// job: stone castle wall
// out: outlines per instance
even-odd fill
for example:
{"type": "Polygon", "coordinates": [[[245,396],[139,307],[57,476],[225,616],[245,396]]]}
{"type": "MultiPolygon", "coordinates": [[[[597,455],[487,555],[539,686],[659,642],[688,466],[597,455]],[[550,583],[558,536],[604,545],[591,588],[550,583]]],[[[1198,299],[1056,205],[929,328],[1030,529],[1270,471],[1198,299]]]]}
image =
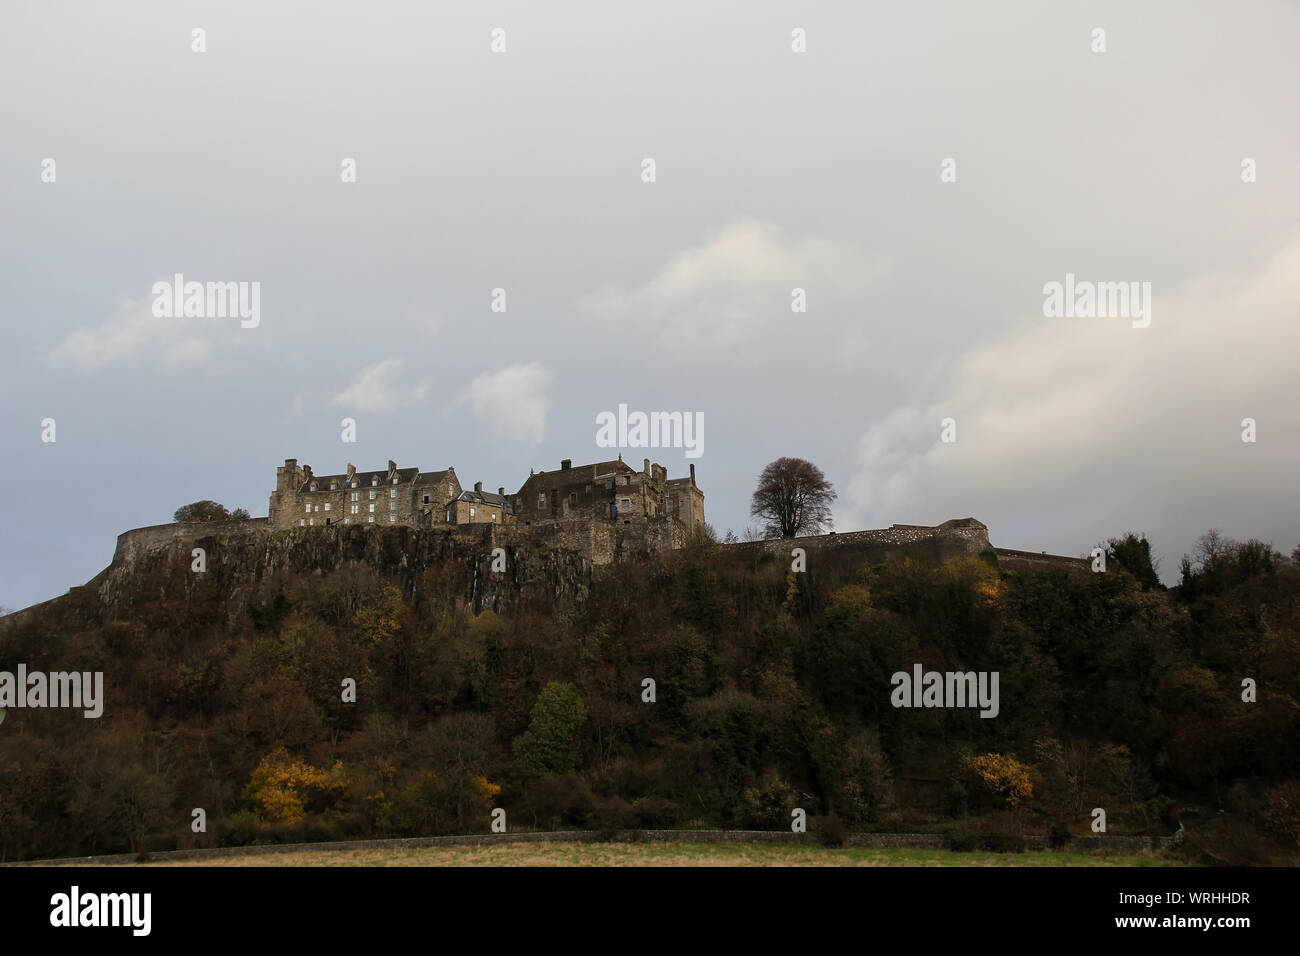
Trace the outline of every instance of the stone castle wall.
{"type": "Polygon", "coordinates": [[[149,550],[185,541],[191,541],[201,537],[235,535],[269,528],[268,518],[253,518],[219,521],[176,522],[133,529],[119,534],[111,566],[117,566],[132,563],[149,550]]]}

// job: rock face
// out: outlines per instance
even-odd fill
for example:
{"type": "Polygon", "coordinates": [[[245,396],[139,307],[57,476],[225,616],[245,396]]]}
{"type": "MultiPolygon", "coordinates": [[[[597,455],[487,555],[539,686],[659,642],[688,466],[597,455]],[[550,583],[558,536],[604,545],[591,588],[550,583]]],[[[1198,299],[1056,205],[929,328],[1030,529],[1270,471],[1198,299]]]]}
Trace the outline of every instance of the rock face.
{"type": "Polygon", "coordinates": [[[95,591],[106,606],[119,614],[128,611],[144,580],[164,580],[166,589],[180,588],[187,592],[201,585],[227,595],[231,610],[239,608],[255,584],[281,571],[303,574],[326,574],[351,563],[361,564],[398,581],[407,595],[413,594],[423,572],[436,568],[462,564],[468,583],[467,601],[474,611],[509,611],[531,593],[545,593],[563,601],[583,602],[590,590],[592,566],[582,555],[535,542],[497,541],[493,525],[479,525],[440,529],[354,525],[277,530],[248,522],[225,522],[187,527],[172,525],[170,534],[148,529],[142,541],[136,531],[122,535],[113,563],[82,590],[95,591]],[[194,549],[202,549],[207,568],[201,575],[191,569],[194,549]]]}

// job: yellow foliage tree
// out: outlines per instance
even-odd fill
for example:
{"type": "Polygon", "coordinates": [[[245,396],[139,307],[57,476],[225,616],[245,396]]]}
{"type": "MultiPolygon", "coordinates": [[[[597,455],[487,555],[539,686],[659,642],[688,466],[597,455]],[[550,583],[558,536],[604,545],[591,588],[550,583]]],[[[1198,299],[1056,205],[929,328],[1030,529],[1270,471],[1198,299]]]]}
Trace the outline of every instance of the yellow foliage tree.
{"type": "Polygon", "coordinates": [[[988,753],[975,757],[963,756],[963,766],[977,775],[989,790],[1006,800],[1008,807],[1013,808],[1033,798],[1033,789],[1030,777],[1030,768],[1010,755],[988,753]]]}
{"type": "Polygon", "coordinates": [[[382,643],[400,632],[404,605],[401,591],[392,585],[384,587],[374,605],[360,607],[354,617],[354,622],[359,632],[373,643],[377,644],[382,643]]]}
{"type": "Polygon", "coordinates": [[[304,817],[308,800],[323,798],[331,805],[336,804],[347,788],[348,782],[341,761],[337,761],[328,771],[314,767],[300,758],[290,755],[285,748],[281,747],[263,758],[252,774],[244,795],[254,804],[259,815],[270,821],[290,824],[300,822],[304,817]]]}

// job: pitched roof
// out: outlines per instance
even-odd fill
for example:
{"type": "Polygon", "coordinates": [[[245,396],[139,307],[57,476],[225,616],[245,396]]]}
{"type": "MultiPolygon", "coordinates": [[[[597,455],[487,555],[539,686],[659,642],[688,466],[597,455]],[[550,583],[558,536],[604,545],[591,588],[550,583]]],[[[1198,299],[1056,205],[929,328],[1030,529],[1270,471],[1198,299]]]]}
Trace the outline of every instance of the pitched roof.
{"type": "Polygon", "coordinates": [[[611,474],[635,471],[626,461],[618,460],[575,466],[565,469],[558,469],[546,472],[537,472],[529,477],[528,481],[538,488],[555,488],[566,484],[592,481],[611,474]]]}
{"type": "Polygon", "coordinates": [[[471,489],[462,491],[456,500],[461,500],[469,502],[474,502],[495,505],[504,509],[507,505],[506,497],[496,493],[488,492],[477,492],[471,489]]]}
{"type": "MultiPolygon", "coordinates": [[[[449,474],[450,470],[428,473],[422,473],[418,467],[398,468],[396,474],[400,485],[414,481],[418,485],[438,484],[449,474]]],[[[348,477],[345,473],[335,475],[313,475],[310,481],[304,481],[298,490],[308,491],[312,482],[316,484],[318,491],[329,490],[329,482],[335,481],[339,490],[349,487],[348,477]]],[[[358,488],[371,486],[371,479],[377,477],[380,485],[391,484],[387,468],[378,470],[357,470],[353,476],[358,484],[358,488]]]]}

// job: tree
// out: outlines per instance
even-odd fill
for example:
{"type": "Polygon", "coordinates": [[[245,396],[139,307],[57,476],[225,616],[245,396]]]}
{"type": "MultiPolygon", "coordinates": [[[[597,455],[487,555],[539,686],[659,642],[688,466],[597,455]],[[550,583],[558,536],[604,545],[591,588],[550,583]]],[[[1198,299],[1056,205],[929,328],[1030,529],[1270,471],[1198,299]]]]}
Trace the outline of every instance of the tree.
{"type": "Polygon", "coordinates": [[[573,772],[578,767],[579,751],[576,736],[587,717],[585,704],[572,684],[551,682],[542,690],[534,706],[529,727],[514,743],[516,768],[525,776],[562,775],[573,772]]]}
{"type": "Polygon", "coordinates": [[[792,538],[800,535],[817,534],[832,526],[830,504],[838,496],[819,467],[803,459],[783,457],[768,464],[759,476],[757,489],[752,496],[750,514],[762,522],[766,537],[792,538]]]}
{"type": "Polygon", "coordinates": [[[203,500],[182,506],[176,510],[173,516],[173,521],[180,522],[226,520],[234,516],[223,505],[217,502],[210,500],[203,500]]]}
{"type": "Polygon", "coordinates": [[[1108,543],[1108,559],[1131,573],[1139,582],[1143,589],[1158,588],[1160,584],[1158,573],[1158,560],[1152,559],[1150,544],[1144,535],[1137,535],[1130,532],[1121,538],[1111,538],[1108,543]]]}

